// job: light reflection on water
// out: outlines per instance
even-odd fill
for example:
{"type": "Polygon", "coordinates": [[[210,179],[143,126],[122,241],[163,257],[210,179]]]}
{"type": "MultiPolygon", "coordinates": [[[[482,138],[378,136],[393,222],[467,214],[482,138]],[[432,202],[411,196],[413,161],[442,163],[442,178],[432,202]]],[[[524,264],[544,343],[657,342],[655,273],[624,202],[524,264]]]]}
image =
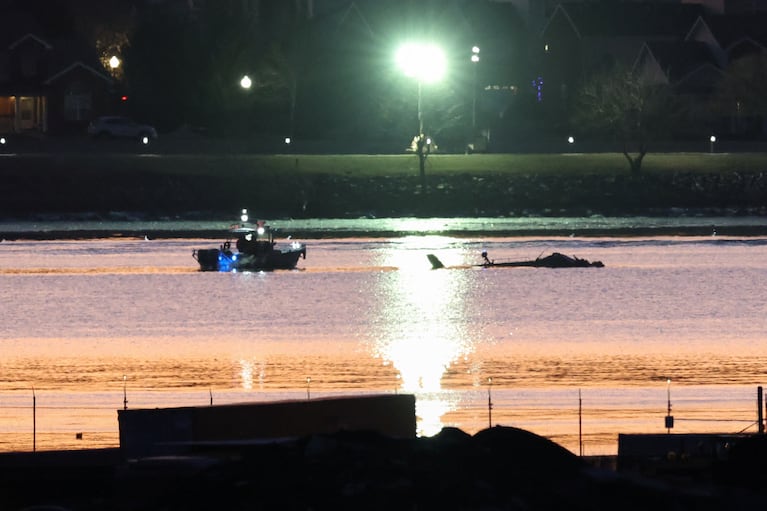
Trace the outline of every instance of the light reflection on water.
{"type": "Polygon", "coordinates": [[[370,333],[375,355],[393,364],[400,378],[399,388],[404,392],[416,394],[416,413],[420,420],[418,434],[428,436],[434,435],[442,429],[441,417],[455,408],[456,402],[442,391],[443,376],[456,359],[473,351],[474,342],[463,320],[466,306],[466,280],[469,275],[461,271],[424,271],[423,264],[428,252],[421,249],[422,241],[418,238],[406,238],[398,250],[383,250],[378,258],[382,266],[394,266],[402,270],[387,274],[381,279],[375,292],[380,297],[370,315],[371,325],[370,333]]]}
{"type": "Polygon", "coordinates": [[[492,423],[518,426],[548,436],[577,453],[577,392],[583,393],[586,454],[615,452],[618,432],[663,432],[667,377],[671,377],[677,432],[738,431],[754,424],[756,386],[764,384],[767,352],[767,262],[764,239],[649,238],[645,239],[464,239],[437,237],[413,237],[388,240],[334,239],[312,241],[301,271],[240,274],[197,273],[190,251],[216,243],[202,240],[0,242],[0,350],[0,450],[30,449],[32,387],[37,395],[37,446],[41,449],[117,445],[116,409],[122,407],[124,374],[129,407],[200,405],[254,400],[305,399],[310,376],[312,396],[380,392],[416,393],[419,433],[429,436],[444,426],[458,426],[471,433],[488,426],[487,394],[492,391],[492,423]],[[606,268],[561,270],[529,269],[486,270],[465,267],[478,261],[483,248],[494,258],[529,259],[555,250],[605,262],[606,268]],[[427,253],[437,253],[445,264],[463,269],[430,270],[427,253]],[[82,441],[75,441],[74,432],[84,432],[82,441]]]}

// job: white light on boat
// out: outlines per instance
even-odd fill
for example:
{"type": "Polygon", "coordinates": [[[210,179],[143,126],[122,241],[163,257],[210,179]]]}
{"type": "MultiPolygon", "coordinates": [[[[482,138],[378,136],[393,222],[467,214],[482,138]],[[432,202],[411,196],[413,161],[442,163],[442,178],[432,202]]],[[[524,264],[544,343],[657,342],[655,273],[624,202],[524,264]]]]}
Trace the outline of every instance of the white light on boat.
{"type": "Polygon", "coordinates": [[[257,233],[260,235],[263,235],[265,232],[265,230],[263,226],[259,226],[257,229],[257,233]]]}
{"type": "Polygon", "coordinates": [[[143,136],[141,140],[142,144],[147,145],[149,144],[149,137],[145,136],[143,136]]]}
{"type": "Polygon", "coordinates": [[[248,220],[248,213],[247,209],[242,209],[241,216],[241,221],[243,222],[247,222],[248,220]]]}
{"type": "Polygon", "coordinates": [[[291,247],[294,249],[298,249],[301,248],[301,243],[295,241],[291,243],[291,247]]]}
{"type": "Polygon", "coordinates": [[[5,137],[0,137],[0,145],[5,145],[6,143],[7,142],[5,137]]]}

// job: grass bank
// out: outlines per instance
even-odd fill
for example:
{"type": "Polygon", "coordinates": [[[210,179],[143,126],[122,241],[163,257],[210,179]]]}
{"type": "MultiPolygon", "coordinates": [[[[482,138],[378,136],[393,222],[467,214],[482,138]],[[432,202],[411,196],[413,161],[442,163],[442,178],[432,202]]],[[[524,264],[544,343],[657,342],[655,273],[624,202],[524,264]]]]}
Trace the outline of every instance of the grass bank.
{"type": "Polygon", "coordinates": [[[631,174],[623,154],[515,154],[431,155],[426,162],[427,188],[421,190],[417,158],[413,155],[248,155],[76,154],[6,155],[0,159],[0,213],[6,216],[128,211],[154,216],[225,213],[230,215],[233,208],[247,207],[265,217],[444,216],[587,215],[667,214],[672,211],[691,210],[735,214],[764,214],[767,203],[767,154],[650,153],[645,159],[642,174],[631,174]]]}

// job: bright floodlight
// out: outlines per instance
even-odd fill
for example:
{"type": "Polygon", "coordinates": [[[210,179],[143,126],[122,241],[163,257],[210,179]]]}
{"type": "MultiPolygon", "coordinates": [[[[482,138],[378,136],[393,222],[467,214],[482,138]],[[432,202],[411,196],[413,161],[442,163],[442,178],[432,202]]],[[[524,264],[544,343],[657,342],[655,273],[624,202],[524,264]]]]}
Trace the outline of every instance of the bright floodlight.
{"type": "Polygon", "coordinates": [[[710,142],[716,142],[716,136],[712,135],[710,137],[710,142]]]}
{"type": "Polygon", "coordinates": [[[409,43],[400,47],[396,54],[396,60],[398,65],[407,76],[415,78],[420,82],[427,83],[432,83],[440,81],[444,76],[446,69],[446,58],[444,53],[441,48],[433,44],[409,43]]]}
{"type": "Polygon", "coordinates": [[[109,60],[109,64],[112,69],[117,69],[120,65],[120,60],[118,57],[113,55],[109,60]]]}
{"type": "Polygon", "coordinates": [[[242,88],[246,89],[250,89],[252,85],[252,82],[250,78],[246,75],[244,75],[240,81],[240,84],[242,88]]]}

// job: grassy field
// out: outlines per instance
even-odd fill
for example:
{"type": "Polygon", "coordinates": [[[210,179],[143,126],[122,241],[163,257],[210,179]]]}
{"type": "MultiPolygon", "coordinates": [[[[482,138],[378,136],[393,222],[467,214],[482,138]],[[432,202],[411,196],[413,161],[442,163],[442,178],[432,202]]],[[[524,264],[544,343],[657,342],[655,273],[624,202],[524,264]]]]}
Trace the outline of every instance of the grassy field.
{"type": "MultiPolygon", "coordinates": [[[[168,155],[157,158],[148,158],[140,164],[140,168],[166,174],[238,176],[241,172],[256,172],[264,174],[325,175],[368,177],[394,176],[399,177],[418,175],[418,160],[414,154],[393,155],[168,155]]],[[[475,175],[522,174],[534,174],[543,176],[575,173],[611,175],[629,173],[627,161],[622,153],[580,154],[514,154],[430,155],[426,163],[427,174],[438,176],[470,173],[475,175]]],[[[645,157],[643,171],[647,173],[685,172],[705,173],[758,172],[767,170],[767,154],[761,153],[730,154],[714,153],[650,153],[645,157]]],[[[127,160],[123,154],[93,157],[68,157],[83,168],[91,167],[96,171],[105,170],[103,166],[114,168],[134,165],[135,161],[127,160]]]]}
{"type": "Polygon", "coordinates": [[[214,155],[208,154],[158,155],[73,153],[63,154],[5,156],[0,159],[0,212],[7,216],[24,216],[45,213],[132,211],[155,215],[181,215],[190,212],[224,212],[244,205],[261,211],[263,215],[300,217],[389,216],[448,216],[549,214],[562,215],[604,214],[609,215],[660,214],[671,209],[726,210],[736,214],[760,214],[767,203],[767,154],[650,153],[645,158],[642,173],[631,174],[625,157],[618,153],[592,154],[513,154],[431,155],[426,162],[427,190],[421,190],[417,159],[414,155],[214,155]]]}

